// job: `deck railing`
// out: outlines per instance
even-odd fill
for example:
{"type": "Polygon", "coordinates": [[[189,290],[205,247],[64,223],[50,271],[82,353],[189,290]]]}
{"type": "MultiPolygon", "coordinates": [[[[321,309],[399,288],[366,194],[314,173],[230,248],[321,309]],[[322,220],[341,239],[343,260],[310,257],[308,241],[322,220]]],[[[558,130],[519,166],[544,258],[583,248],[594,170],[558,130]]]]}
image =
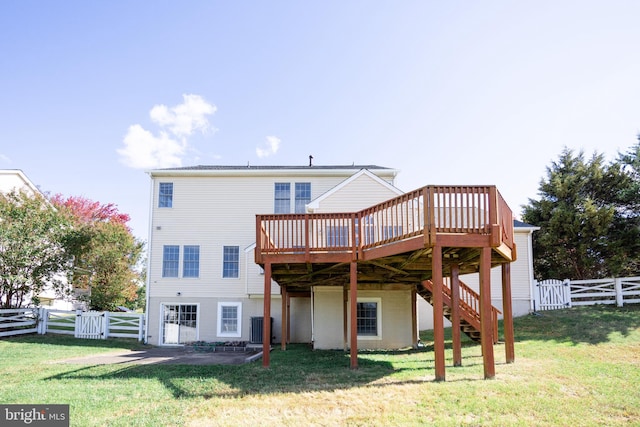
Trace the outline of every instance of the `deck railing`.
{"type": "Polygon", "coordinates": [[[436,233],[492,234],[497,232],[496,226],[503,232],[494,239],[513,247],[513,233],[512,212],[494,186],[427,186],[354,213],[282,214],[258,215],[256,221],[257,241],[256,260],[260,264],[260,256],[268,254],[304,254],[328,252],[357,252],[422,235],[426,245],[434,244],[436,233]]]}

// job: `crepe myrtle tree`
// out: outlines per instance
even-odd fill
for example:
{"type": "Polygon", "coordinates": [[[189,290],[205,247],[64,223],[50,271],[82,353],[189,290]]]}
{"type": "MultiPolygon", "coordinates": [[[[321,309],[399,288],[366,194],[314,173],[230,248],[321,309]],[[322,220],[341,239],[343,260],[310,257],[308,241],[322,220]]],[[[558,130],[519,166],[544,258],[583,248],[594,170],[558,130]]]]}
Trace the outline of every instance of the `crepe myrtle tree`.
{"type": "Polygon", "coordinates": [[[73,273],[70,280],[74,287],[87,290],[85,298],[93,310],[114,310],[118,306],[130,305],[137,300],[137,291],[141,282],[140,263],[144,245],[134,237],[127,225],[130,216],[119,212],[114,204],[103,204],[81,197],[64,197],[57,195],[52,198],[54,205],[67,215],[75,231],[74,237],[68,239],[69,250],[74,255],[73,266],[73,273]]]}
{"type": "Polygon", "coordinates": [[[61,297],[69,293],[65,280],[65,273],[70,268],[71,256],[67,249],[72,226],[67,217],[63,215],[40,194],[30,195],[20,191],[15,191],[0,195],[0,308],[16,308],[31,304],[35,305],[39,304],[38,297],[45,287],[52,287],[61,297]]]}

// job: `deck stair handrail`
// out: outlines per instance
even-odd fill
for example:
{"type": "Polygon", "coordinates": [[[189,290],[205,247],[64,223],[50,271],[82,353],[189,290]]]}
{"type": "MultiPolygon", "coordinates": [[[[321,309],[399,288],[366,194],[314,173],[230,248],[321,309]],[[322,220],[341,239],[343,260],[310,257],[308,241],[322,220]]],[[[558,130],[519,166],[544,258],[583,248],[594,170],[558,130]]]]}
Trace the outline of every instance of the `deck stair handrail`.
{"type": "Polygon", "coordinates": [[[262,263],[262,255],[274,254],[327,253],[351,252],[360,255],[364,251],[422,235],[426,246],[435,244],[437,233],[459,233],[492,236],[492,245],[506,244],[509,248],[513,248],[513,233],[512,212],[494,186],[426,186],[357,212],[347,213],[274,214],[256,215],[256,262],[262,263]]]}
{"type": "MultiPolygon", "coordinates": [[[[480,326],[480,319],[479,304],[480,298],[479,294],[463,282],[459,280],[460,298],[460,302],[459,306],[462,320],[463,320],[476,331],[470,331],[466,329],[465,325],[461,325],[463,331],[473,339],[479,338],[480,326]]],[[[417,286],[418,293],[426,300],[430,303],[432,302],[431,298],[434,288],[432,280],[426,280],[417,286]]],[[[492,305],[491,312],[493,331],[493,338],[495,344],[498,340],[498,316],[502,312],[492,305]]],[[[451,309],[453,306],[451,296],[451,289],[446,279],[443,284],[443,301],[445,305],[451,309]]],[[[446,309],[445,316],[451,321],[451,311],[446,309]]]]}

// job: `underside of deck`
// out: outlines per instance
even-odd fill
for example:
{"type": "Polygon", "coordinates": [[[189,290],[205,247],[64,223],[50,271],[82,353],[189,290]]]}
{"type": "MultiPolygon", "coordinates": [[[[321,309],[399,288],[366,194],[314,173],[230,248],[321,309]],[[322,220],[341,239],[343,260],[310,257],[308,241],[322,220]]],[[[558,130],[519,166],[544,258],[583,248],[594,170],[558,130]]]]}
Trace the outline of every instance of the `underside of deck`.
{"type": "MultiPolygon", "coordinates": [[[[380,257],[373,257],[371,252],[368,257],[357,261],[358,286],[374,285],[389,285],[414,287],[418,283],[432,279],[432,264],[433,247],[426,247],[405,251],[411,242],[394,242],[386,245],[384,250],[391,254],[380,257]]],[[[311,286],[343,286],[350,281],[350,264],[353,258],[351,252],[342,254],[313,254],[306,261],[304,255],[279,255],[265,257],[265,262],[271,262],[272,278],[281,286],[292,292],[309,290],[311,286]]],[[[442,248],[443,256],[443,276],[451,277],[451,267],[454,266],[459,269],[459,274],[479,273],[481,248],[455,247],[442,248]]],[[[491,250],[491,267],[495,267],[511,261],[498,252],[491,250]]],[[[420,241],[420,237],[413,240],[420,241]]]]}

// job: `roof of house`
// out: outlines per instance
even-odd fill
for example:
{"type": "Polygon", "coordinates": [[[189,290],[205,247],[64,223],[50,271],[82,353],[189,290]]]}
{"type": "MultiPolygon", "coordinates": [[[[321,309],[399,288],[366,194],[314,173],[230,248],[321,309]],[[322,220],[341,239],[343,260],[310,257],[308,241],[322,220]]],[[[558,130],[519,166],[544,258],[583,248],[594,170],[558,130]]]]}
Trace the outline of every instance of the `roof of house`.
{"type": "Polygon", "coordinates": [[[368,170],[377,175],[394,178],[400,170],[374,165],[319,165],[305,166],[301,165],[297,166],[275,165],[251,165],[247,164],[246,166],[232,165],[204,165],[155,169],[146,171],[151,177],[180,176],[239,176],[243,175],[260,176],[304,176],[309,175],[316,176],[331,175],[348,176],[364,169],[368,170]]]}
{"type": "Polygon", "coordinates": [[[200,165],[170,168],[166,168],[154,169],[157,171],[168,171],[191,170],[218,170],[222,171],[227,170],[301,170],[299,169],[308,170],[314,169],[329,170],[341,169],[345,170],[378,169],[383,169],[392,170],[391,168],[374,165],[311,165],[313,166],[300,165],[296,166],[292,165],[250,165],[248,164],[243,166],[239,165],[200,165]]]}
{"type": "Polygon", "coordinates": [[[525,229],[538,230],[540,229],[540,227],[529,224],[515,219],[513,220],[514,226],[514,228],[518,228],[525,229]]]}

